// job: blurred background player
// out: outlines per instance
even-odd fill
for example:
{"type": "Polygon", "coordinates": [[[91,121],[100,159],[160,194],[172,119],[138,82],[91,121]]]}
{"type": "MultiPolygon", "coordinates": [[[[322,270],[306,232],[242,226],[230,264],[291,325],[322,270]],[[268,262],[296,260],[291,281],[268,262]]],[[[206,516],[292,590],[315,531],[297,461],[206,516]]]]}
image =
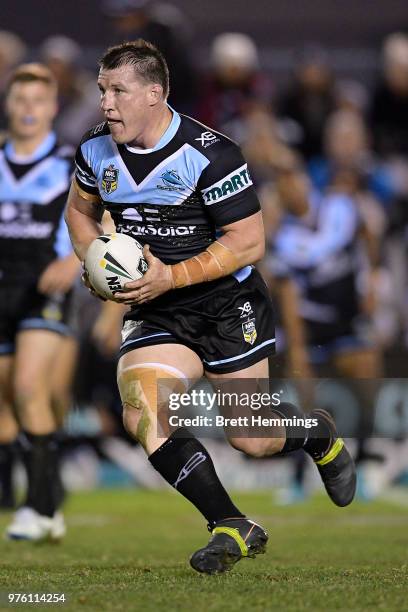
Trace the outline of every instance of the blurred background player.
{"type": "Polygon", "coordinates": [[[0,189],[0,284],[3,295],[0,318],[0,391],[1,395],[0,432],[3,456],[7,451],[7,445],[13,443],[21,429],[21,441],[28,482],[26,498],[6,532],[7,538],[37,540],[48,537],[58,539],[64,535],[65,527],[59,508],[63,495],[59,471],[58,439],[56,433],[61,424],[61,414],[69,400],[66,386],[72,372],[75,348],[67,323],[70,289],[78,274],[78,263],[72,253],[63,218],[63,213],[72,171],[71,149],[58,143],[51,126],[57,112],[57,87],[53,75],[45,66],[38,64],[21,65],[11,76],[6,94],[6,110],[9,134],[0,151],[1,180],[0,189]]]}
{"type": "MultiPolygon", "coordinates": [[[[365,459],[364,441],[372,432],[374,398],[382,371],[382,358],[380,348],[373,332],[373,312],[370,277],[377,263],[378,247],[359,210],[358,176],[338,170],[333,174],[330,188],[324,193],[313,190],[306,174],[299,165],[278,174],[276,181],[278,200],[282,215],[276,228],[271,222],[267,230],[274,251],[270,259],[274,287],[278,286],[277,292],[284,331],[286,337],[287,371],[289,376],[306,378],[329,375],[344,378],[360,405],[354,419],[359,425],[357,460],[365,459]],[[295,341],[295,348],[289,344],[288,340],[295,341]],[[367,379],[374,380],[369,385],[367,379]]],[[[301,384],[307,403],[313,401],[312,386],[301,384]]],[[[303,485],[303,471],[297,466],[298,489],[303,485]]],[[[303,497],[296,487],[292,491],[293,499],[303,497]]]]}

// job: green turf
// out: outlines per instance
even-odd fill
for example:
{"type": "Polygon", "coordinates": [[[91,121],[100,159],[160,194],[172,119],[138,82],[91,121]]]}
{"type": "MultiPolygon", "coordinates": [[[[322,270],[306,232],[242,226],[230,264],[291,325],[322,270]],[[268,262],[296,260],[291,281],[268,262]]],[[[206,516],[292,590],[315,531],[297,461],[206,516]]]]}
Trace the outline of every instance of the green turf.
{"type": "MultiPolygon", "coordinates": [[[[6,592],[64,592],[69,600],[64,606],[24,606],[17,609],[45,609],[114,611],[227,611],[324,611],[341,610],[354,612],[373,610],[401,612],[408,609],[408,513],[406,508],[384,502],[368,504],[356,503],[346,509],[336,509],[324,496],[301,505],[284,509],[275,507],[269,493],[237,495],[233,497],[248,514],[268,529],[270,536],[268,553],[253,560],[243,560],[227,575],[211,577],[196,574],[189,566],[187,561],[191,553],[206,543],[208,535],[200,515],[182,498],[171,492],[145,492],[129,490],[101,490],[72,496],[65,510],[70,532],[62,545],[33,545],[23,542],[3,542],[0,549],[0,589],[3,599],[6,592]]],[[[4,528],[10,516],[0,515],[0,529],[4,528]]]]}

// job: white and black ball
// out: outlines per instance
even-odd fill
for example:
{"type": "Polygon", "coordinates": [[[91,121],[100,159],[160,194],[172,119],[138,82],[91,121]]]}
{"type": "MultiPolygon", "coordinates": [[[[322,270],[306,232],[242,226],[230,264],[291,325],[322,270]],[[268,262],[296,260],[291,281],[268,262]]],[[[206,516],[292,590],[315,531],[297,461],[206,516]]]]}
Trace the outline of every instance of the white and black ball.
{"type": "Polygon", "coordinates": [[[113,299],[113,294],[122,291],[126,283],[140,279],[148,269],[148,265],[143,255],[143,247],[137,240],[125,234],[117,233],[112,233],[99,236],[92,242],[86,254],[84,264],[90,283],[99,295],[107,299],[113,299]]]}

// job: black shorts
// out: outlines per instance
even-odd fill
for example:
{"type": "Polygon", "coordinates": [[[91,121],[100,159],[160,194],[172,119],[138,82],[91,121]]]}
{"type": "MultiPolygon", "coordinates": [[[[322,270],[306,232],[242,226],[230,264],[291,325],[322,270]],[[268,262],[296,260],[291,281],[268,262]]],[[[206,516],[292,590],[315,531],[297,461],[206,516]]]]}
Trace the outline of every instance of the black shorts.
{"type": "Polygon", "coordinates": [[[71,297],[71,292],[50,297],[39,293],[34,285],[24,286],[14,286],[0,287],[0,291],[5,297],[0,302],[0,355],[14,354],[15,337],[18,332],[30,329],[38,329],[47,330],[64,335],[72,335],[71,329],[68,323],[71,297]]]}
{"type": "Polygon", "coordinates": [[[128,313],[124,318],[120,355],[140,347],[171,343],[182,344],[192,349],[202,360],[205,370],[216,373],[227,373],[237,371],[250,366],[275,352],[275,334],[273,310],[267,287],[257,270],[248,267],[236,275],[240,280],[232,276],[182,289],[171,291],[158,298],[149,304],[139,306],[128,313]]]}
{"type": "Polygon", "coordinates": [[[322,323],[314,321],[305,321],[306,333],[309,355],[311,363],[316,365],[328,362],[334,356],[342,352],[363,350],[374,346],[372,331],[372,327],[369,320],[365,317],[357,313],[354,317],[334,323],[322,323]]]}

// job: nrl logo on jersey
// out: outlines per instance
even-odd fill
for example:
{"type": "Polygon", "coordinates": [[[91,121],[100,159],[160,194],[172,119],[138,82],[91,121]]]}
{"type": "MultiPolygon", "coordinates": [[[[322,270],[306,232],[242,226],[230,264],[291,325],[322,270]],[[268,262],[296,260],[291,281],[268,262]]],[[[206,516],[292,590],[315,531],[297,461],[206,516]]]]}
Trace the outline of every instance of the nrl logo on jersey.
{"type": "Polygon", "coordinates": [[[167,170],[160,176],[164,184],[162,185],[157,185],[157,188],[160,189],[170,191],[181,191],[186,190],[187,186],[180,177],[175,170],[167,170]]]}
{"type": "Polygon", "coordinates": [[[105,193],[109,194],[116,190],[118,185],[118,178],[119,170],[115,168],[112,163],[108,168],[104,168],[103,172],[102,181],[102,187],[105,193]]]}
{"type": "Polygon", "coordinates": [[[257,332],[255,322],[255,318],[252,318],[242,323],[242,328],[244,340],[252,346],[255,342],[257,338],[257,332]]]}

